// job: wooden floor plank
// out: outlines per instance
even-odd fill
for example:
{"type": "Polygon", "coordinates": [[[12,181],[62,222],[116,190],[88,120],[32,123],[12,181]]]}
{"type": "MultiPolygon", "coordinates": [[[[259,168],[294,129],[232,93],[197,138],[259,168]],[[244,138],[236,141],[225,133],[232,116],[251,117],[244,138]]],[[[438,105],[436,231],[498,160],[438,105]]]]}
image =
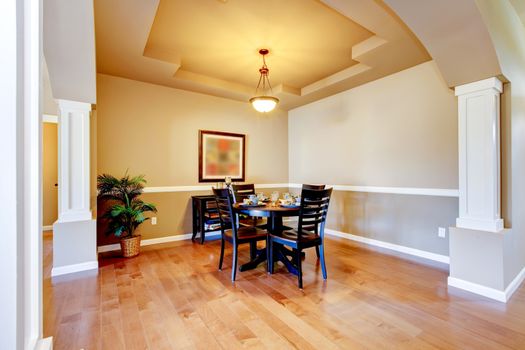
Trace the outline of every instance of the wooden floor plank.
{"type": "MultiPolygon", "coordinates": [[[[52,262],[52,235],[47,232],[44,236],[44,336],[54,336],[54,349],[205,349],[495,349],[525,349],[525,286],[521,286],[509,303],[504,304],[452,288],[447,287],[448,268],[444,265],[425,261],[335,238],[326,240],[328,280],[324,281],[314,252],[309,250],[303,263],[304,277],[304,290],[297,289],[297,279],[278,263],[274,275],[268,275],[263,265],[254,270],[238,273],[236,283],[231,282],[231,246],[226,248],[223,271],[217,271],[219,242],[211,241],[202,245],[184,241],[161,245],[144,247],[138,257],[124,260],[113,253],[105,253],[100,257],[98,274],[84,272],[54,278],[50,277],[52,262]]],[[[239,255],[239,264],[249,260],[249,250],[243,247],[239,255]]]]}

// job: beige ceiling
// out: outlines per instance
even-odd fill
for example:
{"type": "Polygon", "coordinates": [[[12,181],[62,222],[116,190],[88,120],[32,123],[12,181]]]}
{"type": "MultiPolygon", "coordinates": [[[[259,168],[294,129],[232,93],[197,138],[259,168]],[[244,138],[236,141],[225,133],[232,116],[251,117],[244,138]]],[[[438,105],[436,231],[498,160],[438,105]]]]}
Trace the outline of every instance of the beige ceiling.
{"type": "Polygon", "coordinates": [[[219,0],[95,0],[95,19],[98,72],[163,85],[239,100],[246,101],[253,95],[259,76],[258,69],[262,64],[258,49],[267,48],[271,51],[267,58],[274,93],[281,99],[280,108],[289,109],[390,74],[430,59],[427,52],[401,21],[381,2],[369,0],[219,0]]]}
{"type": "Polygon", "coordinates": [[[525,1],[523,0],[510,0],[512,5],[515,9],[524,25],[525,25],[525,1]]]}
{"type": "Polygon", "coordinates": [[[266,59],[270,69],[271,81],[276,85],[283,83],[296,88],[300,88],[358,63],[351,58],[352,46],[372,36],[371,32],[319,2],[311,0],[231,0],[225,3],[215,0],[190,1],[186,0],[161,0],[146,45],[144,55],[162,60],[164,51],[171,53],[176,57],[180,57],[181,65],[178,72],[187,71],[250,86],[257,84],[259,75],[258,70],[262,62],[258,52],[258,48],[271,48],[271,55],[266,59]]]}

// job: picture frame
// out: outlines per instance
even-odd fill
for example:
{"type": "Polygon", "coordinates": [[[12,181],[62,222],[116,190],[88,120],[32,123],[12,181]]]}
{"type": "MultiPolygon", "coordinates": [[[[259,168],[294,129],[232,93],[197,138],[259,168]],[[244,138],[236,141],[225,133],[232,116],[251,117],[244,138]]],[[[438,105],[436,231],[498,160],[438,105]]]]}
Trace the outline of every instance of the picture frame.
{"type": "Polygon", "coordinates": [[[232,181],[239,181],[241,182],[245,180],[245,135],[227,132],[204,130],[199,130],[199,182],[222,182],[226,177],[230,177],[232,181]]]}

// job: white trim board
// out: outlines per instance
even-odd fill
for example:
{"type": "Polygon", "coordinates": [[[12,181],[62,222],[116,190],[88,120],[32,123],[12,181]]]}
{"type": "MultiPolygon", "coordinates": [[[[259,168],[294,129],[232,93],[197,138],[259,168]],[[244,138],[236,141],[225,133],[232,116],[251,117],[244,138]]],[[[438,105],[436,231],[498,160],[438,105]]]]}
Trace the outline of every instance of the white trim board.
{"type": "Polygon", "coordinates": [[[454,287],[460,289],[492,299],[498,301],[505,303],[510,300],[510,299],[523,282],[525,279],[525,266],[511,282],[504,291],[463,280],[458,278],[448,276],[448,286],[454,287]]]}
{"type": "MultiPolygon", "coordinates": [[[[207,191],[211,192],[211,188],[216,183],[211,183],[207,185],[178,186],[162,186],[144,187],[144,193],[155,193],[176,192],[184,192],[203,191],[207,191]]],[[[287,183],[279,183],[275,184],[255,184],[255,188],[278,188],[289,187],[287,183]]]]}
{"type": "Polygon", "coordinates": [[[94,269],[98,269],[98,261],[90,261],[82,263],[62,266],[52,268],[51,275],[53,277],[61,275],[90,270],[94,269]]]}
{"type": "MultiPolygon", "coordinates": [[[[429,196],[452,197],[459,197],[459,189],[426,188],[395,187],[366,186],[340,185],[325,185],[328,187],[332,187],[336,191],[346,191],[355,192],[376,193],[395,194],[410,195],[424,195],[429,196]]],[[[289,186],[291,188],[301,188],[303,184],[296,184],[290,183],[289,186]]]]}
{"type": "Polygon", "coordinates": [[[47,123],[51,123],[58,124],[58,116],[54,115],[47,114],[43,114],[42,117],[42,122],[47,123]]]}
{"type": "MultiPolygon", "coordinates": [[[[420,195],[446,197],[459,197],[459,189],[427,188],[392,187],[364,186],[340,185],[327,185],[327,187],[331,187],[336,191],[347,191],[354,192],[377,193],[396,194],[407,195],[420,195]]],[[[178,192],[211,191],[212,183],[208,185],[180,186],[164,186],[144,187],[144,193],[157,193],[178,192]]],[[[255,187],[260,189],[277,188],[301,188],[303,184],[285,183],[278,183],[274,184],[255,184],[255,187]]]]}
{"type": "MultiPolygon", "coordinates": [[[[193,233],[187,233],[189,234],[173,235],[164,237],[147,239],[141,240],[141,246],[146,246],[156,244],[166,243],[191,239],[193,233]]],[[[121,248],[119,243],[114,244],[104,245],[98,247],[98,253],[113,251],[120,250],[121,248]]],[[[206,239],[210,238],[214,238],[220,235],[220,231],[211,231],[206,233],[206,239]]]]}
{"type": "Polygon", "coordinates": [[[34,349],[37,350],[51,350],[53,349],[52,344],[52,337],[46,337],[48,338],[39,339],[36,344],[34,349]]]}
{"type": "Polygon", "coordinates": [[[450,264],[450,258],[447,256],[433,253],[417,249],[399,245],[382,241],[369,238],[348,233],[338,231],[330,229],[325,229],[326,234],[351,240],[370,245],[375,246],[410,255],[446,264],[450,264]]]}

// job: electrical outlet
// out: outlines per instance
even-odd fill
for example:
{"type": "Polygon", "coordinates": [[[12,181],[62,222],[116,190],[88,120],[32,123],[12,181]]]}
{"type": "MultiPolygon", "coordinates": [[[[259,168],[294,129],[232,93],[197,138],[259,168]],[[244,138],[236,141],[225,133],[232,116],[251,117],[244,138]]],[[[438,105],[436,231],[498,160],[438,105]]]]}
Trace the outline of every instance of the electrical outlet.
{"type": "Polygon", "coordinates": [[[443,238],[447,237],[446,236],[446,228],[442,227],[439,227],[438,230],[438,237],[443,238]]]}
{"type": "Polygon", "coordinates": [[[157,223],[157,217],[152,217],[151,219],[151,223],[152,225],[156,225],[157,223]]]}

